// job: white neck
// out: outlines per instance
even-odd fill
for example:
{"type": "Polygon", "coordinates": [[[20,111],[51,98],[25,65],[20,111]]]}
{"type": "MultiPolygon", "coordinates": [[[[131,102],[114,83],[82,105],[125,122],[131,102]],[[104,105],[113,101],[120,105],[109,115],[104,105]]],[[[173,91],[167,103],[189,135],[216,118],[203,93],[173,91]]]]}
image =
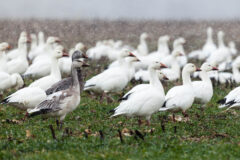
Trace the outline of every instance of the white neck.
{"type": "Polygon", "coordinates": [[[182,74],[183,85],[191,85],[191,82],[190,73],[186,71],[183,69],[182,74]]]}
{"type": "Polygon", "coordinates": [[[172,63],[171,64],[171,68],[178,76],[179,78],[180,76],[180,69],[181,69],[179,64],[175,56],[173,56],[172,63]]]}
{"type": "Polygon", "coordinates": [[[225,47],[224,41],[223,40],[223,36],[219,36],[218,39],[218,43],[219,47],[225,47]]]}
{"type": "Polygon", "coordinates": [[[201,80],[210,84],[211,84],[211,81],[206,71],[202,70],[200,73],[200,76],[201,80]]]}
{"type": "Polygon", "coordinates": [[[52,57],[51,60],[52,64],[51,65],[51,71],[50,75],[55,77],[59,79],[61,79],[61,74],[60,70],[58,66],[58,59],[57,59],[54,57],[52,57]]]}
{"type": "Polygon", "coordinates": [[[148,69],[150,76],[150,85],[151,85],[158,88],[163,94],[165,94],[164,89],[161,82],[158,77],[157,74],[156,70],[150,67],[148,69]]]}
{"type": "Polygon", "coordinates": [[[169,53],[169,47],[167,42],[159,42],[158,45],[158,52],[160,52],[168,55],[169,53]]]}
{"type": "Polygon", "coordinates": [[[207,35],[207,39],[206,44],[213,44],[212,33],[213,32],[208,32],[207,35]]]}
{"type": "Polygon", "coordinates": [[[5,69],[8,69],[6,68],[7,66],[7,57],[5,53],[5,51],[1,51],[0,56],[0,71],[7,72],[5,69]]]}

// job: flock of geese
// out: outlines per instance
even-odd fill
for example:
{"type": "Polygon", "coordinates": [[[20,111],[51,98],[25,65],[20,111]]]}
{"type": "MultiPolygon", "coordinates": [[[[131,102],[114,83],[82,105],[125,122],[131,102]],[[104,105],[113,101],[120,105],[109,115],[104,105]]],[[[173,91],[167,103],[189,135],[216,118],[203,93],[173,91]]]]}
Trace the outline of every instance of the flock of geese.
{"type": "MultiPolygon", "coordinates": [[[[19,37],[17,48],[10,50],[10,45],[6,42],[0,43],[0,94],[2,95],[14,87],[17,91],[9,95],[2,100],[1,104],[13,106],[26,112],[25,118],[40,115],[59,118],[62,123],[67,114],[75,110],[79,104],[81,99],[80,94],[84,91],[100,94],[108,99],[114,100],[109,95],[112,93],[121,93],[128,85],[131,80],[145,82],[135,86],[119,99],[120,103],[116,108],[110,111],[112,113],[111,117],[123,115],[130,117],[145,117],[149,126],[152,114],[165,111],[174,113],[181,111],[184,116],[188,116],[186,111],[191,107],[194,102],[202,104],[203,108],[210,101],[213,95],[213,89],[212,80],[219,83],[240,83],[240,57],[237,56],[237,50],[234,42],[230,41],[227,47],[224,42],[224,32],[219,31],[217,35],[218,39],[218,45],[216,46],[212,38],[213,34],[212,28],[207,28],[207,38],[206,42],[201,49],[186,54],[184,48],[185,39],[182,36],[174,40],[172,51],[170,51],[169,46],[170,37],[166,35],[159,37],[158,42],[158,47],[156,51],[149,53],[147,42],[148,37],[148,33],[142,33],[140,37],[140,42],[136,49],[129,45],[126,45],[121,41],[108,40],[98,41],[94,47],[87,49],[83,43],[77,43],[74,48],[70,49],[68,54],[60,43],[59,37],[50,36],[45,40],[44,32],[39,32],[38,35],[22,32],[19,37]],[[88,61],[100,61],[106,57],[110,63],[105,70],[89,79],[84,82],[82,74],[83,67],[89,66],[88,61]],[[182,84],[173,87],[165,94],[162,80],[174,82],[182,80],[182,84]],[[189,63],[190,60],[202,62],[201,68],[197,68],[193,63],[189,63]],[[29,86],[24,86],[24,79],[35,79],[29,86]],[[192,76],[195,78],[200,77],[200,81],[191,81],[192,76]],[[62,78],[63,75],[68,78],[62,78]]],[[[219,108],[231,108],[240,106],[240,87],[237,87],[222,99],[217,102],[220,104],[219,108]]]]}

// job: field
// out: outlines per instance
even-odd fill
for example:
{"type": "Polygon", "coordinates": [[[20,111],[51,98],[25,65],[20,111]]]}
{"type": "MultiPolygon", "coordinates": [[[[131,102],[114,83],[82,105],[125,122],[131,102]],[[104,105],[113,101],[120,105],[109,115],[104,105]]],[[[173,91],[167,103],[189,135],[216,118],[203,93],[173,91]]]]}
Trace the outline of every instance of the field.
{"type": "MultiPolygon", "coordinates": [[[[81,103],[75,111],[67,116],[62,129],[58,127],[54,119],[43,119],[40,117],[36,117],[23,121],[24,113],[10,106],[0,106],[0,159],[239,159],[240,155],[240,140],[239,131],[240,127],[239,110],[224,111],[217,108],[217,101],[226,95],[232,89],[223,85],[217,85],[214,90],[214,95],[211,101],[205,110],[199,109],[200,105],[195,104],[188,111],[189,119],[178,117],[179,121],[173,122],[169,113],[157,113],[152,117],[151,126],[139,125],[136,118],[129,119],[121,117],[110,119],[109,111],[118,105],[118,99],[121,95],[111,95],[116,101],[111,103],[107,102],[106,100],[100,101],[98,96],[85,93],[81,95],[81,103]],[[49,129],[51,124],[55,134],[49,129]]],[[[63,44],[66,48],[70,48],[80,41],[84,43],[89,47],[93,46],[97,40],[110,39],[121,39],[125,43],[130,44],[136,47],[140,33],[145,31],[149,33],[151,37],[149,44],[150,50],[156,50],[156,41],[159,36],[165,34],[169,34],[173,39],[179,36],[183,36],[187,42],[185,46],[187,52],[199,48],[203,45],[206,36],[205,30],[209,25],[213,27],[214,31],[219,30],[225,31],[226,35],[226,42],[230,40],[235,40],[238,48],[240,33],[239,27],[240,21],[203,22],[183,21],[171,21],[167,22],[147,21],[103,21],[99,20],[85,21],[32,20],[27,21],[17,20],[0,20],[0,41],[6,41],[15,47],[19,33],[23,30],[30,32],[44,31],[48,35],[58,36],[63,40],[63,44]]],[[[86,69],[86,79],[96,74],[107,65],[107,61],[100,61],[101,67],[95,62],[91,62],[91,67],[86,69]]],[[[174,85],[167,82],[165,85],[165,92],[174,85]]],[[[130,84],[125,91],[129,90],[134,84],[130,84]]],[[[15,91],[11,89],[5,96],[15,91]]]]}

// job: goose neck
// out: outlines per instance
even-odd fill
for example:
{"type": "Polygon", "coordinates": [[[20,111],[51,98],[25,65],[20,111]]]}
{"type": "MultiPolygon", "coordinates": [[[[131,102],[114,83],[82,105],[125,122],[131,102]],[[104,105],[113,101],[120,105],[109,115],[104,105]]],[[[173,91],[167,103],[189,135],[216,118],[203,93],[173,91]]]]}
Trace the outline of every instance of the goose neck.
{"type": "Polygon", "coordinates": [[[163,94],[165,94],[164,91],[164,89],[161,82],[158,77],[156,70],[150,67],[147,69],[149,70],[150,78],[150,85],[151,85],[158,88],[163,94]]]}
{"type": "Polygon", "coordinates": [[[78,92],[80,93],[80,87],[79,82],[80,84],[80,79],[82,79],[81,69],[78,69],[72,66],[71,74],[72,76],[72,88],[73,88],[78,92]]]}
{"type": "Polygon", "coordinates": [[[51,60],[52,64],[51,65],[51,75],[59,79],[61,79],[61,74],[60,70],[58,66],[58,59],[54,57],[52,57],[51,60]]]}
{"type": "Polygon", "coordinates": [[[191,82],[190,73],[185,71],[186,70],[183,70],[182,75],[183,85],[191,85],[191,82]]]}
{"type": "Polygon", "coordinates": [[[206,71],[202,70],[200,73],[200,78],[201,76],[202,81],[209,83],[211,83],[211,81],[206,71]]]}

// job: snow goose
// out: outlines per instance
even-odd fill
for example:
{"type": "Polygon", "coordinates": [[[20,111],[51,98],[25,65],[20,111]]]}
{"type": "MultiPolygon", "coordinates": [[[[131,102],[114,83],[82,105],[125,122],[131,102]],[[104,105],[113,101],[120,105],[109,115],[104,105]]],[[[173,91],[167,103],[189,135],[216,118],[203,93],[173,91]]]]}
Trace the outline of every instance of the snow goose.
{"type": "MultiPolygon", "coordinates": [[[[67,114],[71,112],[76,109],[80,102],[80,86],[78,78],[77,70],[81,69],[81,67],[88,66],[81,58],[76,58],[79,57],[80,56],[74,56],[72,57],[78,59],[73,59],[72,68],[72,85],[67,88],[67,89],[56,92],[48,96],[46,100],[42,102],[37,106],[33,109],[29,109],[28,112],[30,116],[34,116],[42,114],[44,114],[47,116],[56,117],[60,117],[60,122],[62,122],[67,114]]],[[[74,53],[78,54],[78,51],[74,53]]]]}
{"type": "MultiPolygon", "coordinates": [[[[182,54],[184,54],[180,57],[177,57],[177,59],[181,67],[185,66],[187,62],[187,57],[185,53],[185,51],[183,45],[184,43],[185,45],[186,41],[184,38],[180,37],[181,38],[176,38],[178,39],[174,40],[173,47],[173,52],[178,51],[182,54]]],[[[169,65],[171,64],[167,64],[163,61],[164,64],[169,65]]]]}
{"type": "Polygon", "coordinates": [[[158,111],[161,106],[163,105],[165,96],[164,89],[158,77],[156,70],[161,68],[162,64],[163,63],[157,62],[155,62],[149,66],[150,78],[150,84],[146,86],[138,88],[131,92],[126,95],[125,96],[122,100],[118,107],[117,107],[113,110],[114,114],[110,117],[120,116],[118,115],[124,115],[130,117],[134,116],[145,117],[149,126],[150,123],[150,119],[152,114],[158,111]]]}
{"type": "Polygon", "coordinates": [[[178,51],[173,51],[172,56],[172,58],[170,64],[171,68],[167,68],[162,70],[162,73],[168,77],[169,81],[175,81],[179,79],[180,77],[180,70],[181,68],[177,60],[177,59],[179,56],[183,56],[183,54],[178,51]]]}
{"type": "MultiPolygon", "coordinates": [[[[72,77],[67,77],[56,83],[46,90],[46,94],[49,95],[55,92],[56,92],[67,89],[67,87],[68,89],[70,85],[71,87],[73,80],[72,82],[72,77]]],[[[87,57],[83,52],[79,51],[75,51],[72,55],[72,60],[81,58],[84,59],[82,58],[87,58],[87,57]]],[[[77,69],[78,79],[80,84],[80,88],[82,92],[84,86],[82,74],[82,70],[80,68],[78,71],[77,69]]]]}
{"type": "Polygon", "coordinates": [[[195,97],[195,102],[202,103],[200,104],[205,104],[209,102],[211,99],[213,94],[213,90],[212,83],[207,73],[208,71],[217,70],[218,70],[217,68],[210,65],[210,64],[206,62],[202,64],[201,69],[200,76],[202,81],[196,81],[192,82],[193,89],[195,97]]]}
{"type": "Polygon", "coordinates": [[[27,69],[29,65],[28,63],[27,56],[27,43],[30,43],[30,39],[29,41],[28,37],[22,36],[20,39],[21,44],[20,42],[18,49],[18,56],[10,61],[7,62],[8,73],[10,74],[17,73],[21,74],[25,72],[27,69]]]}
{"type": "Polygon", "coordinates": [[[182,113],[186,116],[187,116],[186,111],[188,109],[191,107],[194,101],[194,93],[191,81],[190,74],[196,71],[200,71],[200,69],[196,68],[197,67],[193,64],[189,63],[190,64],[186,64],[183,69],[182,74],[183,85],[177,86],[174,87],[169,90],[165,98],[165,100],[164,104],[162,108],[160,108],[160,111],[167,111],[165,110],[173,111],[177,111],[182,110],[182,113]]]}
{"type": "Polygon", "coordinates": [[[43,32],[41,30],[38,34],[38,47],[44,46],[45,42],[45,37],[43,32]]]}
{"type": "Polygon", "coordinates": [[[31,64],[23,75],[25,78],[29,77],[36,78],[40,78],[49,75],[51,70],[51,56],[54,51],[54,46],[53,46],[58,40],[58,38],[53,37],[49,37],[44,49],[41,51],[45,51],[42,53],[34,59],[32,64],[31,64]]]}
{"type": "Polygon", "coordinates": [[[0,94],[3,94],[4,91],[10,88],[15,87],[15,89],[19,89],[19,88],[23,87],[24,83],[22,77],[17,73],[11,75],[5,72],[0,72],[0,94]]]}
{"type": "Polygon", "coordinates": [[[208,62],[212,65],[215,66],[221,63],[222,62],[223,62],[229,58],[229,56],[231,56],[230,50],[225,46],[223,38],[224,38],[224,33],[221,31],[219,31],[218,34],[218,47],[216,51],[215,51],[208,57],[207,62],[208,62]]]}
{"type": "MultiPolygon", "coordinates": [[[[179,56],[183,56],[182,55],[179,51],[175,51],[170,55],[169,56],[170,58],[169,59],[171,67],[172,68],[168,68],[162,69],[162,73],[167,76],[170,81],[174,81],[180,78],[180,66],[177,60],[178,55],[179,56]]],[[[134,76],[135,80],[140,80],[144,82],[148,82],[149,80],[149,72],[146,70],[140,70],[136,72],[134,76]]]]}
{"type": "MultiPolygon", "coordinates": [[[[78,51],[82,52],[84,51],[86,47],[83,43],[80,42],[76,44],[74,49],[70,52],[69,53],[69,57],[63,57],[58,60],[58,63],[61,73],[65,75],[70,75],[71,73],[72,56],[72,54],[75,52],[73,51],[78,51]]],[[[83,54],[85,57],[86,59],[86,56],[87,55],[83,54]]]]}
{"type": "MultiPolygon", "coordinates": [[[[18,51],[22,49],[19,49],[23,47],[22,45],[25,41],[26,38],[30,39],[29,38],[26,32],[24,31],[22,32],[21,33],[18,40],[18,45],[16,49],[10,50],[7,54],[8,59],[11,60],[16,58],[22,54],[20,54],[18,53],[22,51],[18,51]]],[[[27,46],[26,47],[27,49],[27,46]]]]}
{"type": "Polygon", "coordinates": [[[163,57],[168,56],[170,52],[169,48],[168,43],[170,39],[171,38],[167,35],[165,35],[160,37],[159,36],[158,43],[158,47],[157,51],[153,52],[148,55],[148,57],[150,57],[156,60],[156,59],[158,60],[162,58],[163,57]]]}
{"type": "Polygon", "coordinates": [[[212,31],[213,32],[211,27],[208,27],[207,32],[207,39],[202,49],[201,50],[197,50],[190,53],[189,53],[188,57],[192,59],[195,59],[204,60],[209,57],[209,55],[216,50],[216,46],[213,41],[212,35],[212,31]]]}
{"type": "Polygon", "coordinates": [[[140,61],[135,57],[126,57],[122,63],[119,67],[110,68],[97,75],[86,81],[86,83],[84,87],[84,90],[91,90],[97,92],[102,92],[106,93],[111,92],[117,92],[121,91],[126,87],[128,83],[132,78],[134,74],[135,70],[134,72],[133,62],[135,62],[140,61]]]}
{"type": "Polygon", "coordinates": [[[30,34],[31,42],[31,44],[29,54],[33,54],[31,53],[34,52],[37,48],[38,47],[37,44],[37,38],[36,34],[30,34]]]}
{"type": "Polygon", "coordinates": [[[2,42],[4,43],[0,43],[0,71],[3,72],[7,72],[8,74],[7,62],[7,58],[6,53],[5,55],[6,50],[10,49],[10,45],[6,42],[2,42]]]}
{"type": "Polygon", "coordinates": [[[237,51],[235,43],[232,41],[231,40],[228,44],[229,49],[232,56],[236,56],[236,55],[238,51],[237,51]]]}
{"type": "Polygon", "coordinates": [[[148,55],[149,51],[148,53],[148,48],[147,44],[146,39],[149,37],[147,33],[146,34],[145,32],[141,34],[140,37],[140,42],[137,48],[137,52],[136,55],[139,56],[137,55],[144,56],[148,55]]]}
{"type": "Polygon", "coordinates": [[[68,56],[65,52],[64,54],[64,50],[62,46],[59,46],[55,48],[51,58],[52,63],[51,66],[51,71],[50,75],[43,77],[35,81],[28,86],[31,87],[38,87],[44,90],[46,90],[50,87],[55,83],[61,80],[61,74],[58,65],[58,58],[62,57],[63,56],[68,56]]]}

